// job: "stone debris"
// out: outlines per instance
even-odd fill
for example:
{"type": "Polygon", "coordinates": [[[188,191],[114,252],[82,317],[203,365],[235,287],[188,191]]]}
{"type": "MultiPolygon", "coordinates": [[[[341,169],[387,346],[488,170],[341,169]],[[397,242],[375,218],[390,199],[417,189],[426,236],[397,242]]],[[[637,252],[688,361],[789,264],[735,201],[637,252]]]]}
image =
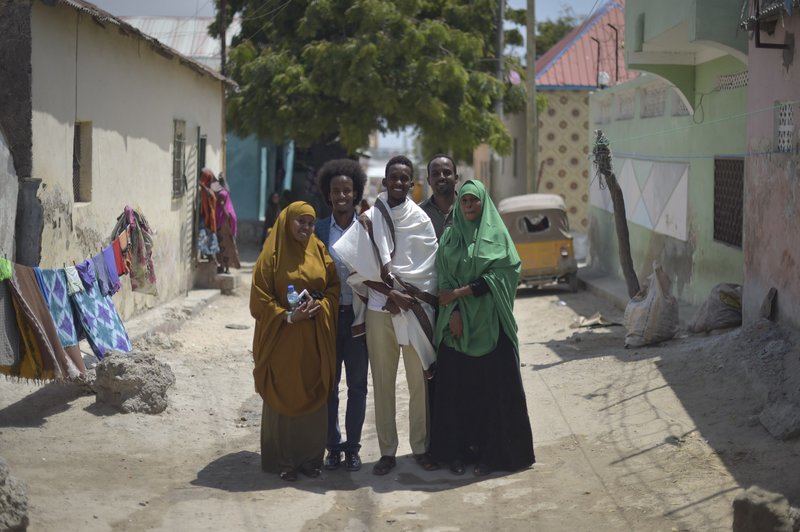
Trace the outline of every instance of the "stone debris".
{"type": "Polygon", "coordinates": [[[28,500],[26,492],[26,487],[24,483],[10,475],[8,466],[4,459],[0,458],[0,530],[6,532],[21,532],[26,530],[29,524],[28,509],[28,500]]]}
{"type": "Polygon", "coordinates": [[[733,503],[733,532],[798,532],[800,528],[800,511],[791,507],[783,495],[767,491],[757,486],[752,486],[736,497],[733,503]]]}
{"type": "Polygon", "coordinates": [[[167,389],[175,383],[175,377],[169,365],[158,361],[152,353],[132,352],[128,354],[115,353],[105,358],[96,368],[96,378],[94,385],[97,403],[109,405],[125,413],[139,413],[156,414],[164,411],[167,406],[167,389]]]}

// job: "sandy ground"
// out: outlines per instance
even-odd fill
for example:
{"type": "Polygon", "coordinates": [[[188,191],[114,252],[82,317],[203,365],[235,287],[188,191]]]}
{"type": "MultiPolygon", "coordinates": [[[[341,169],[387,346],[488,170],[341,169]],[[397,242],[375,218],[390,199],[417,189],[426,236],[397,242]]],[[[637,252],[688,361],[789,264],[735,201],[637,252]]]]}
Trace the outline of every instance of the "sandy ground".
{"type": "Polygon", "coordinates": [[[736,367],[741,353],[721,351],[719,337],[680,338],[652,348],[623,349],[624,328],[572,329],[573,319],[600,311],[619,320],[622,313],[586,291],[573,295],[562,289],[520,290],[515,311],[520,328],[522,372],[534,434],[537,465],[525,471],[480,478],[422,471],[408,455],[406,391],[402,376],[398,382],[398,413],[401,432],[398,467],[387,477],[374,477],[370,467],[379,458],[370,397],[362,444],[365,466],[360,472],[324,472],[321,478],[288,483],[260,471],[258,435],[261,402],[253,390],[251,353],[252,321],[247,311],[249,270],[245,267],[237,295],[219,297],[171,334],[157,334],[136,344],[170,365],[176,377],[168,409],[160,415],[120,414],[95,404],[94,396],[77,387],[51,384],[44,387],[0,380],[0,455],[8,461],[12,474],[29,485],[31,530],[311,530],[435,530],[579,530],[614,531],[731,530],[731,502],[738,492],[753,484],[785,494],[795,506],[800,500],[800,442],[779,443],[762,428],[755,417],[760,407],[736,367]],[[248,325],[247,329],[229,328],[225,325],[248,325]]]}

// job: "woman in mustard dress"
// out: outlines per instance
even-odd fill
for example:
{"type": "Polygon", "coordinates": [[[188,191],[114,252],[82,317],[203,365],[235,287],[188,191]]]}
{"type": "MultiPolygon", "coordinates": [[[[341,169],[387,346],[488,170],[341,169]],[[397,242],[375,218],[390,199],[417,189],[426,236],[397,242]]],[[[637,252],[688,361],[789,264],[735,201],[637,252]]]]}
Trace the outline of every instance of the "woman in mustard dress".
{"type": "Polygon", "coordinates": [[[249,309],[256,322],[253,345],[255,389],[263,399],[261,434],[262,470],[278,473],[285,480],[296,480],[298,470],[311,478],[319,475],[327,438],[327,403],[334,381],[336,356],[335,347],[340,281],[333,261],[320,240],[313,234],[315,212],[312,206],[304,202],[294,202],[281,212],[262,249],[254,268],[249,309]],[[287,289],[292,284],[298,293],[304,290],[316,296],[312,301],[303,303],[292,312],[288,312],[287,289]]]}

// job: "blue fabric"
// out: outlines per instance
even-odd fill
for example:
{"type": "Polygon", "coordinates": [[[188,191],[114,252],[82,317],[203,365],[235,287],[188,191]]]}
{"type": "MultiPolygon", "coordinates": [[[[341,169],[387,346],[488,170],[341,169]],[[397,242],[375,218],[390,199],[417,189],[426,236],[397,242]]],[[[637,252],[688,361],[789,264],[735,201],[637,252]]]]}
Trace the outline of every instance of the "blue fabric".
{"type": "Polygon", "coordinates": [[[90,289],[95,283],[96,276],[92,259],[88,259],[76,265],[75,267],[83,284],[85,289],[90,289]]]}
{"type": "Polygon", "coordinates": [[[110,295],[114,295],[121,287],[121,282],[117,271],[113,245],[108,245],[102,252],[103,260],[104,260],[110,287],[110,295]]]}
{"type": "Polygon", "coordinates": [[[47,301],[48,308],[52,317],[58,333],[59,339],[63,347],[69,347],[77,345],[79,341],[79,336],[75,321],[74,311],[70,301],[67,289],[67,282],[64,270],[45,269],[41,271],[45,289],[51,295],[47,301]]]}
{"type": "Polygon", "coordinates": [[[108,272],[103,254],[101,253],[91,258],[93,263],[96,276],[101,294],[104,296],[112,294],[112,288],[108,276],[108,272]]]}
{"type": "Polygon", "coordinates": [[[34,267],[33,269],[36,280],[42,294],[46,303],[49,305],[49,294],[45,287],[45,283],[42,274],[42,270],[38,267],[34,267]]]}
{"type": "Polygon", "coordinates": [[[351,328],[354,318],[352,307],[346,307],[339,310],[336,347],[337,355],[335,381],[328,404],[328,427],[327,448],[332,451],[358,451],[360,447],[361,433],[365,417],[368,379],[368,356],[366,344],[366,335],[353,338],[351,328]],[[339,404],[339,385],[341,378],[343,364],[345,369],[347,388],[347,401],[345,419],[346,441],[342,442],[338,416],[339,404]]]}
{"type": "Polygon", "coordinates": [[[315,233],[317,237],[322,241],[326,248],[330,247],[329,241],[330,235],[330,228],[332,219],[332,215],[324,218],[317,220],[315,224],[315,233]]]}
{"type": "MultiPolygon", "coordinates": [[[[352,288],[346,283],[350,272],[332,247],[347,230],[339,227],[332,216],[316,221],[315,233],[325,245],[335,264],[340,281],[341,288],[339,301],[341,305],[351,305],[353,300],[353,295],[352,288]]],[[[354,214],[352,223],[357,223],[355,213],[354,214]]]]}
{"type": "Polygon", "coordinates": [[[130,352],[132,348],[128,335],[110,296],[103,296],[96,280],[92,286],[87,286],[85,291],[75,293],[70,296],[75,308],[78,319],[86,335],[88,341],[94,353],[101,360],[108,352],[113,351],[130,352]]]}

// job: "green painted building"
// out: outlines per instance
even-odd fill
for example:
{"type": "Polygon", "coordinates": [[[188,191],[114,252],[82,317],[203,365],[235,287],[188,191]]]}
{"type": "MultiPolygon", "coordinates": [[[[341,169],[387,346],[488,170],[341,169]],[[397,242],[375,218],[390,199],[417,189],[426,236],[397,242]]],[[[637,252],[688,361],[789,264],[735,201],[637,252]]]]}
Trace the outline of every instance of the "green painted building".
{"type": "MultiPolygon", "coordinates": [[[[695,1],[628,0],[625,6],[625,57],[627,67],[644,73],[639,78],[592,93],[590,100],[592,127],[603,131],[611,143],[614,171],[624,193],[634,267],[641,282],[651,273],[654,261],[660,263],[673,280],[673,296],[696,305],[705,300],[713,286],[721,282],[743,283],[742,222],[742,188],[746,147],[747,65],[747,36],[736,30],[738,12],[723,0],[695,1]]],[[[593,268],[622,279],[611,199],[590,161],[590,259],[593,268]]]]}

